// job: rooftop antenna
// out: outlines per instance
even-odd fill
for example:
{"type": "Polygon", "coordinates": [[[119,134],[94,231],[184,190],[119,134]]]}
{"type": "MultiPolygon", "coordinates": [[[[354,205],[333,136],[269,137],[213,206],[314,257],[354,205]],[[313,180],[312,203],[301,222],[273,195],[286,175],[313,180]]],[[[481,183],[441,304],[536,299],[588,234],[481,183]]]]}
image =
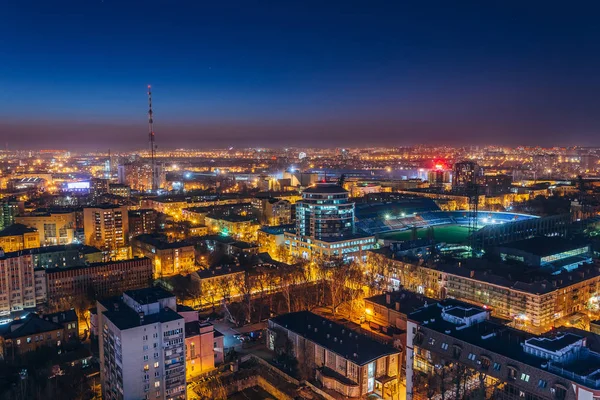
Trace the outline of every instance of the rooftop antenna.
{"type": "Polygon", "coordinates": [[[149,121],[149,139],[150,145],[151,167],[151,187],[153,193],[157,191],[157,187],[155,161],[155,134],[153,128],[153,119],[152,102],[152,98],[151,85],[148,85],[148,99],[149,109],[148,113],[149,121]]]}

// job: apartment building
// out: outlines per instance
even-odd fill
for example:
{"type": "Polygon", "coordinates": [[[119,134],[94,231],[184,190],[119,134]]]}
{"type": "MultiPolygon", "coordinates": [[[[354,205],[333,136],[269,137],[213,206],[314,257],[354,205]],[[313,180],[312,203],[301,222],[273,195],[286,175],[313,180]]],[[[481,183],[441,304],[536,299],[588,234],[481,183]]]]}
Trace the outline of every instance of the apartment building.
{"type": "Polygon", "coordinates": [[[121,249],[127,245],[129,237],[128,207],[108,204],[94,207],[86,207],[83,212],[84,218],[84,235],[86,244],[94,246],[104,250],[108,250],[113,251],[121,249]]]}
{"type": "Polygon", "coordinates": [[[34,309],[36,305],[34,267],[31,255],[20,256],[20,252],[6,253],[0,252],[0,316],[9,317],[12,313],[19,312],[26,309],[34,309]]]}
{"type": "Polygon", "coordinates": [[[138,210],[132,210],[128,212],[129,227],[129,231],[130,235],[135,237],[144,234],[150,234],[156,231],[158,222],[158,214],[155,210],[151,209],[142,209],[138,210]]]}
{"type": "Polygon", "coordinates": [[[133,400],[146,399],[173,400],[186,398],[185,329],[185,318],[176,312],[176,300],[174,295],[160,288],[154,287],[140,290],[132,290],[124,292],[121,298],[114,298],[97,302],[97,315],[100,334],[99,342],[100,348],[101,380],[103,400],[133,400]]]}
{"type": "Polygon", "coordinates": [[[391,399],[398,395],[400,368],[400,350],[378,342],[365,335],[357,333],[339,324],[307,311],[301,311],[278,316],[268,321],[267,345],[271,350],[281,351],[282,338],[290,341],[293,349],[293,355],[304,365],[315,370],[317,378],[325,388],[334,390],[347,397],[364,397],[369,394],[375,394],[385,399],[391,399]]]}
{"type": "Polygon", "coordinates": [[[593,333],[571,328],[567,329],[562,328],[543,335],[536,335],[511,328],[491,320],[489,310],[452,300],[429,305],[409,315],[406,364],[406,399],[411,400],[430,398],[489,398],[497,400],[518,400],[522,399],[541,400],[589,400],[600,398],[600,380],[598,376],[600,368],[600,337],[593,333]]]}
{"type": "Polygon", "coordinates": [[[185,241],[168,242],[166,237],[159,235],[146,234],[135,237],[131,241],[133,255],[147,257],[152,260],[154,269],[154,278],[166,277],[179,274],[192,272],[195,268],[195,250],[192,244],[185,241]]]}
{"type": "Polygon", "coordinates": [[[91,290],[99,298],[116,295],[126,290],[144,288],[151,284],[152,278],[152,261],[147,258],[136,258],[128,260],[104,262],[65,268],[51,268],[40,271],[45,275],[44,283],[47,294],[47,300],[49,304],[55,304],[80,297],[87,297],[91,290]]]}
{"type": "Polygon", "coordinates": [[[387,248],[369,252],[367,267],[384,278],[390,289],[404,288],[437,299],[453,298],[486,307],[496,316],[512,320],[516,327],[540,333],[551,329],[557,320],[584,310],[600,295],[600,267],[596,264],[583,264],[572,270],[565,269],[545,271],[541,269],[518,264],[494,263],[483,260],[466,260],[453,264],[441,264],[429,266],[405,262],[394,258],[387,248]]]}

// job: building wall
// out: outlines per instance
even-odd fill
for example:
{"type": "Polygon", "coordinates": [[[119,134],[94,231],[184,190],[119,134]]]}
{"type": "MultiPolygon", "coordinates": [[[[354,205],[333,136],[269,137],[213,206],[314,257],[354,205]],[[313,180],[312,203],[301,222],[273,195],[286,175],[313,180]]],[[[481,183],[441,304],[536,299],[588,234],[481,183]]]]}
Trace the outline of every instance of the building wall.
{"type": "Polygon", "coordinates": [[[124,247],[128,242],[129,231],[128,212],[125,206],[110,208],[84,208],[84,233],[86,244],[91,245],[106,250],[117,250],[124,247]]]}
{"type": "Polygon", "coordinates": [[[256,240],[257,232],[261,225],[254,221],[229,221],[229,220],[206,217],[205,220],[206,224],[210,231],[217,233],[225,233],[236,238],[236,239],[251,242],[255,242],[256,240]]]}
{"type": "Polygon", "coordinates": [[[297,257],[301,257],[307,259],[335,257],[341,257],[345,259],[355,259],[361,261],[366,261],[367,257],[368,251],[374,247],[375,243],[374,237],[364,237],[345,240],[341,240],[337,242],[330,242],[301,238],[294,234],[286,232],[284,235],[286,247],[291,255],[297,257]]]}
{"type": "MultiPolygon", "coordinates": [[[[555,320],[579,311],[584,311],[587,303],[590,298],[600,293],[600,275],[591,275],[587,278],[569,285],[562,282],[561,287],[544,294],[530,293],[503,286],[495,285],[485,281],[440,271],[426,267],[391,259],[381,254],[370,252],[368,256],[367,268],[384,276],[390,288],[402,285],[407,289],[415,292],[422,293],[429,297],[440,299],[451,297],[474,304],[491,308],[493,315],[514,320],[517,327],[536,332],[542,332],[553,328],[555,320]]],[[[547,284],[552,285],[552,281],[547,284]]]]}
{"type": "MultiPolygon", "coordinates": [[[[350,360],[327,349],[269,320],[269,328],[267,336],[267,345],[274,351],[275,336],[280,332],[286,334],[293,346],[293,352],[300,363],[315,369],[326,367],[358,384],[358,388],[337,381],[330,388],[346,395],[356,397],[375,392],[375,378],[383,376],[399,377],[400,367],[400,353],[378,358],[372,362],[365,365],[358,365],[350,360]]],[[[391,392],[383,393],[382,391],[379,395],[386,399],[392,399],[391,392]]],[[[390,382],[398,389],[398,378],[390,382]]]]}
{"type": "Polygon", "coordinates": [[[270,203],[270,202],[266,200],[264,210],[264,218],[266,225],[273,226],[287,224],[291,223],[291,203],[286,200],[280,200],[274,203],[270,203]]]}
{"type": "Polygon", "coordinates": [[[55,347],[59,346],[69,338],[65,336],[65,333],[63,329],[59,329],[51,331],[44,332],[7,340],[0,339],[3,345],[2,352],[4,359],[12,359],[17,356],[22,355],[35,350],[43,346],[55,347]]]}
{"type": "Polygon", "coordinates": [[[100,341],[101,380],[104,400],[110,400],[114,399],[133,400],[145,399],[148,394],[150,399],[166,399],[179,398],[168,391],[178,388],[177,395],[185,395],[185,372],[183,330],[184,324],[183,318],[165,323],[146,324],[122,331],[105,316],[100,341]],[[113,394],[112,387],[121,386],[123,393],[122,397],[113,394]],[[117,363],[112,360],[119,360],[122,366],[120,379],[118,372],[117,363]],[[181,358],[180,362],[170,364],[170,359],[181,358]],[[166,345],[174,340],[181,340],[180,344],[166,345]],[[171,374],[173,368],[180,372],[171,374]],[[182,378],[173,378],[182,374],[182,378]],[[172,379],[178,382],[168,382],[172,379]]]}
{"type": "Polygon", "coordinates": [[[16,217],[15,222],[37,229],[39,237],[39,243],[43,246],[68,244],[73,243],[76,224],[75,212],[71,213],[59,213],[47,215],[29,215],[16,217]]]}
{"type": "Polygon", "coordinates": [[[501,390],[493,393],[491,398],[503,400],[524,398],[535,399],[553,399],[561,397],[553,395],[551,391],[557,384],[567,387],[565,400],[577,400],[589,398],[590,392],[578,394],[569,380],[522,362],[518,359],[504,356],[428,328],[424,326],[418,326],[415,322],[409,321],[408,341],[411,345],[407,347],[406,369],[407,395],[408,400],[423,398],[418,396],[419,389],[424,389],[413,384],[415,374],[422,373],[432,373],[435,364],[443,360],[453,363],[460,363],[476,376],[481,372],[486,376],[487,381],[501,390]],[[508,371],[513,368],[516,370],[516,379],[509,379],[508,371]],[[547,385],[543,388],[539,386],[539,379],[546,381],[547,385]],[[526,374],[529,380],[525,381],[521,378],[522,374],[526,374]],[[499,363],[499,370],[494,369],[494,363],[499,363]],[[441,347],[443,343],[448,345],[446,351],[441,347]],[[468,355],[474,355],[471,360],[468,355]]]}
{"type": "Polygon", "coordinates": [[[26,249],[36,248],[40,247],[40,240],[38,232],[29,232],[22,235],[6,236],[0,237],[0,247],[5,253],[12,252],[20,251],[26,249]]]}
{"type": "Polygon", "coordinates": [[[147,287],[150,283],[152,278],[152,264],[150,259],[145,258],[96,264],[87,266],[64,269],[49,269],[45,271],[48,297],[48,303],[57,304],[62,301],[88,295],[91,288],[99,298],[112,295],[117,295],[127,290],[147,287]]]}
{"type": "Polygon", "coordinates": [[[210,330],[191,337],[186,337],[185,341],[186,357],[186,378],[189,380],[214,369],[215,365],[214,338],[214,332],[211,325],[210,330]]]}
{"type": "Polygon", "coordinates": [[[181,247],[176,248],[158,249],[153,245],[134,239],[132,241],[132,249],[135,256],[147,257],[152,260],[153,268],[153,273],[155,278],[166,277],[184,273],[189,273],[195,270],[195,251],[193,245],[181,245],[181,247]]]}
{"type": "Polygon", "coordinates": [[[32,308],[36,307],[36,298],[34,269],[31,255],[22,255],[24,256],[0,259],[0,315],[7,315],[15,311],[20,311],[26,308],[32,308]]]}

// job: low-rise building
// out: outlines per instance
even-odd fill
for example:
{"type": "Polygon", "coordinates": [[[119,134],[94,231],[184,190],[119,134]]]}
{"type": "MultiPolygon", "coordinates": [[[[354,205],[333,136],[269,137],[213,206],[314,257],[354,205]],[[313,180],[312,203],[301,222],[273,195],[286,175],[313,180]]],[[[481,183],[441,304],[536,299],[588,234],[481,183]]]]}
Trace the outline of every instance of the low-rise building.
{"type": "Polygon", "coordinates": [[[392,399],[399,391],[400,353],[398,349],[378,342],[365,335],[357,333],[337,323],[307,311],[302,311],[278,316],[269,320],[268,325],[267,344],[270,349],[277,352],[283,351],[287,340],[291,345],[293,354],[303,365],[316,371],[316,377],[325,388],[334,390],[348,397],[364,397],[369,394],[375,394],[385,399],[392,399]]]}
{"type": "Polygon", "coordinates": [[[62,326],[65,333],[62,335],[63,339],[69,341],[73,340],[77,340],[79,336],[79,319],[75,310],[70,308],[69,310],[56,312],[42,315],[41,317],[46,320],[62,326]]]}
{"type": "Polygon", "coordinates": [[[260,227],[260,225],[255,217],[248,215],[225,215],[209,213],[205,218],[206,225],[211,233],[219,233],[225,235],[229,235],[239,240],[252,241],[256,241],[257,232],[260,227]]]}
{"type": "Polygon", "coordinates": [[[76,227],[76,212],[72,210],[63,211],[49,210],[35,212],[25,215],[20,215],[15,218],[16,222],[36,229],[39,235],[39,242],[41,246],[64,245],[73,243],[75,238],[74,234],[76,227]]]}
{"type": "Polygon", "coordinates": [[[110,183],[108,189],[108,193],[114,195],[126,198],[129,198],[131,195],[131,188],[128,186],[124,184],[114,183],[110,183]]]}
{"type": "Polygon", "coordinates": [[[292,233],[295,232],[295,224],[286,224],[288,225],[270,226],[262,226],[257,232],[257,241],[259,248],[259,252],[266,252],[270,254],[270,256],[279,261],[284,261],[287,259],[288,249],[285,244],[285,239],[284,232],[292,233]]]}
{"type": "Polygon", "coordinates": [[[554,272],[562,269],[571,270],[575,269],[584,263],[592,263],[592,257],[591,247],[589,243],[583,242],[571,241],[564,238],[554,237],[539,236],[534,238],[525,239],[496,246],[493,251],[499,255],[502,260],[509,260],[523,263],[529,266],[538,267],[551,270],[554,272]]]}
{"type": "Polygon", "coordinates": [[[215,305],[224,299],[227,300],[240,295],[241,286],[245,278],[245,271],[241,266],[233,265],[220,265],[212,267],[194,272],[190,276],[199,286],[202,301],[206,303],[206,305],[211,304],[215,305]]]}
{"type": "Polygon", "coordinates": [[[447,391],[447,398],[532,399],[590,400],[600,396],[600,381],[597,376],[600,365],[600,337],[592,333],[574,329],[561,329],[541,336],[510,328],[491,320],[489,310],[454,301],[439,302],[409,314],[406,363],[406,396],[407,400],[443,397],[441,391],[447,391]]]}
{"type": "Polygon", "coordinates": [[[91,291],[98,298],[113,296],[127,290],[144,288],[150,285],[153,278],[151,260],[147,258],[136,258],[128,260],[105,262],[65,268],[50,268],[44,270],[48,304],[61,304],[80,297],[88,297],[91,291]]]}
{"type": "Polygon", "coordinates": [[[154,267],[154,277],[157,278],[192,272],[195,268],[195,250],[192,244],[185,241],[168,242],[165,237],[159,235],[145,234],[133,238],[131,242],[133,255],[147,257],[151,259],[154,267]]]}
{"type": "Polygon", "coordinates": [[[40,240],[38,232],[35,228],[31,228],[19,223],[15,223],[3,229],[0,233],[0,249],[6,253],[27,249],[40,247],[40,240]]]}
{"type": "Polygon", "coordinates": [[[35,350],[43,346],[59,347],[67,341],[69,337],[65,337],[65,330],[62,324],[45,319],[34,313],[30,313],[25,318],[13,321],[7,324],[0,325],[0,358],[6,360],[12,360],[16,357],[35,350]]]}
{"type": "MultiPolygon", "coordinates": [[[[186,370],[186,376],[188,380],[194,379],[203,374],[210,371],[223,362],[223,335],[214,329],[213,325],[207,322],[200,322],[198,319],[198,313],[195,311],[195,317],[187,317],[184,312],[178,311],[185,319],[185,348],[186,370]]],[[[178,310],[182,307],[178,305],[178,310]]]]}
{"type": "Polygon", "coordinates": [[[394,258],[387,248],[369,252],[367,267],[373,273],[381,275],[391,289],[403,286],[408,289],[436,299],[453,298],[489,308],[494,316],[511,320],[519,328],[540,333],[553,328],[558,320],[593,306],[600,296],[600,266],[593,264],[584,264],[573,270],[547,271],[537,267],[527,267],[521,264],[499,263],[483,260],[462,260],[456,263],[431,265],[407,262],[394,258]]]}
{"type": "Polygon", "coordinates": [[[366,261],[367,257],[367,252],[375,247],[376,241],[374,236],[365,234],[349,234],[343,237],[330,237],[319,239],[299,236],[294,233],[284,232],[286,248],[287,246],[290,255],[307,259],[314,259],[336,257],[340,257],[346,260],[355,260],[366,261]]]}

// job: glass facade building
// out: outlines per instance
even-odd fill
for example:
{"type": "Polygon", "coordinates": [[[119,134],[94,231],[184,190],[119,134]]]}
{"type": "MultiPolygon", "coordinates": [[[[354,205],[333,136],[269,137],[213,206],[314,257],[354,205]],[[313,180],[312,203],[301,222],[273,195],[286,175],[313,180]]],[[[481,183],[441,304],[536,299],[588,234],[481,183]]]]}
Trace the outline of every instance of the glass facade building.
{"type": "Polygon", "coordinates": [[[337,185],[333,184],[318,184],[307,189],[302,194],[302,200],[296,203],[296,234],[301,237],[308,237],[318,240],[339,238],[343,238],[354,234],[355,230],[354,221],[354,203],[349,201],[349,192],[337,185]]]}

